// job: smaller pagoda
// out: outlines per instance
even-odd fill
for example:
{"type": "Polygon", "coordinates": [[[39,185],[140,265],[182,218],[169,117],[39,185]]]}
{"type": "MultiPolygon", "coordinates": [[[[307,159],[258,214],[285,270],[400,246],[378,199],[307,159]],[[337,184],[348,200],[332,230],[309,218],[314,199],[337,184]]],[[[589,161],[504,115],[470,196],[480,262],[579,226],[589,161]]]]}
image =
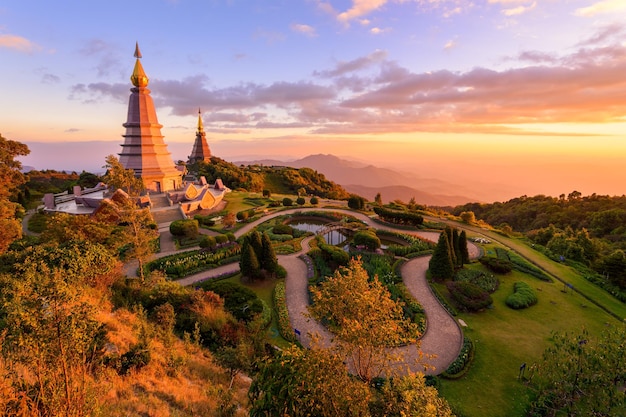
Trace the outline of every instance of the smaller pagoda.
{"type": "Polygon", "coordinates": [[[189,155],[188,163],[191,164],[199,162],[210,162],[211,154],[206,138],[206,134],[203,128],[203,123],[200,108],[198,111],[198,120],[196,136],[192,151],[190,157],[189,155]]]}

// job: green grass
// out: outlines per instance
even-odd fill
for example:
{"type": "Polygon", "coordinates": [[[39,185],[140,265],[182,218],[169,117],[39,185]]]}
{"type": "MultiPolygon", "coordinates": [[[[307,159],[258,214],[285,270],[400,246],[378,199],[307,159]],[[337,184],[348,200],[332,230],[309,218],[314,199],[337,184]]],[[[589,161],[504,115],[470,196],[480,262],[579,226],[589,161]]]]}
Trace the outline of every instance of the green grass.
{"type": "MultiPolygon", "coordinates": [[[[527,386],[517,380],[521,363],[527,363],[527,369],[534,363],[539,363],[543,352],[550,342],[551,331],[571,331],[578,332],[584,327],[592,334],[600,334],[605,328],[605,323],[618,323],[615,319],[595,305],[591,304],[580,295],[571,291],[564,293],[561,282],[547,283],[525,274],[515,271],[509,274],[500,276],[501,286],[493,295],[494,307],[475,314],[462,313],[458,316],[468,324],[464,334],[475,342],[475,360],[470,370],[464,378],[455,381],[441,380],[440,393],[450,402],[458,416],[469,417],[489,416],[494,417],[523,417],[530,402],[531,392],[527,386]],[[524,281],[534,289],[539,299],[538,304],[523,310],[514,310],[506,306],[505,300],[513,291],[515,281],[524,281]]],[[[473,263],[471,268],[483,268],[473,263]]]]}

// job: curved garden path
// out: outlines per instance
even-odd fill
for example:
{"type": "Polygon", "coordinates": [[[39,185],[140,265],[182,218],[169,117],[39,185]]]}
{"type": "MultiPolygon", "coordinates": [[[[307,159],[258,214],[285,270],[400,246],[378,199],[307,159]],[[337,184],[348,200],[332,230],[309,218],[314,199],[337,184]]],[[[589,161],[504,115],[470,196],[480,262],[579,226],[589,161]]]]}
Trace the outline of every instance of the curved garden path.
{"type": "MultiPolygon", "coordinates": [[[[398,367],[408,367],[412,372],[419,371],[429,374],[438,374],[445,370],[457,357],[461,349],[463,338],[462,332],[457,322],[439,302],[432,292],[426,280],[426,273],[430,256],[424,256],[407,261],[401,268],[401,273],[404,284],[424,308],[427,319],[428,327],[419,344],[395,348],[393,352],[403,354],[404,361],[398,367]]],[[[298,256],[308,251],[310,238],[303,239],[301,252],[294,254],[278,256],[279,263],[286,269],[286,301],[292,327],[300,332],[300,342],[308,348],[311,344],[311,335],[318,335],[321,346],[329,346],[332,342],[332,334],[318,322],[308,317],[308,291],[307,266],[298,256]]],[[[363,214],[344,209],[314,208],[313,211],[326,211],[343,213],[363,221],[369,226],[380,229],[415,235],[436,242],[439,236],[438,232],[409,231],[380,224],[363,214]]],[[[238,269],[238,265],[231,264],[193,275],[177,281],[182,285],[189,285],[238,269]]],[[[272,218],[284,215],[310,211],[306,209],[292,209],[269,214],[240,228],[235,234],[238,237],[248,232],[258,225],[272,218]]],[[[471,258],[477,257],[479,253],[477,246],[468,241],[468,248],[471,258]]]]}

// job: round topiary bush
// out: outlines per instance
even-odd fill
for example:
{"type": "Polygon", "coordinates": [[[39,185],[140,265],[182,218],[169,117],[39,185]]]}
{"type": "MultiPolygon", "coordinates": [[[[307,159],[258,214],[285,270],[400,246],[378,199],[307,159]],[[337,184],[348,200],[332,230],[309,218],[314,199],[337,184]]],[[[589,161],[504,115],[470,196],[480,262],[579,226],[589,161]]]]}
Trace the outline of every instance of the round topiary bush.
{"type": "Polygon", "coordinates": [[[537,303],[538,299],[534,291],[526,282],[519,281],[514,284],[514,293],[509,296],[505,301],[508,306],[513,309],[523,309],[531,306],[537,303]]]}
{"type": "Polygon", "coordinates": [[[199,243],[200,248],[212,250],[216,248],[217,244],[217,242],[214,236],[203,236],[199,243]]]}
{"type": "Polygon", "coordinates": [[[292,206],[293,204],[293,200],[291,198],[285,197],[282,201],[283,206],[292,206]]]}
{"type": "Polygon", "coordinates": [[[180,237],[195,238],[198,234],[199,226],[197,220],[193,219],[184,219],[173,221],[170,225],[170,233],[174,236],[180,237]]]}
{"type": "Polygon", "coordinates": [[[319,204],[319,200],[318,198],[314,196],[315,197],[311,197],[310,202],[311,205],[315,205],[319,204]]]}

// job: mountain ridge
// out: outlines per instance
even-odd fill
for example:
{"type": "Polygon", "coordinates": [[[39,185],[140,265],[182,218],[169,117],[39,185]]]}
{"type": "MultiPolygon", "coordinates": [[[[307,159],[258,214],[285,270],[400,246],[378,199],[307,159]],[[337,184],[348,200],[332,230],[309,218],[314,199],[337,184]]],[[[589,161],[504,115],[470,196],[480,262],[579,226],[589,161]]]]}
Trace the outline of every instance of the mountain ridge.
{"type": "Polygon", "coordinates": [[[384,203],[396,200],[409,201],[412,197],[420,204],[439,206],[454,206],[470,202],[480,201],[480,197],[464,194],[472,194],[471,191],[462,186],[431,178],[424,178],[371,164],[343,159],[331,154],[317,154],[290,161],[283,161],[271,159],[252,161],[237,161],[232,163],[241,165],[289,166],[295,168],[311,168],[323,174],[328,179],[344,187],[348,191],[362,196],[372,201],[376,194],[380,193],[384,203]],[[420,184],[419,189],[414,185],[420,184]]]}

